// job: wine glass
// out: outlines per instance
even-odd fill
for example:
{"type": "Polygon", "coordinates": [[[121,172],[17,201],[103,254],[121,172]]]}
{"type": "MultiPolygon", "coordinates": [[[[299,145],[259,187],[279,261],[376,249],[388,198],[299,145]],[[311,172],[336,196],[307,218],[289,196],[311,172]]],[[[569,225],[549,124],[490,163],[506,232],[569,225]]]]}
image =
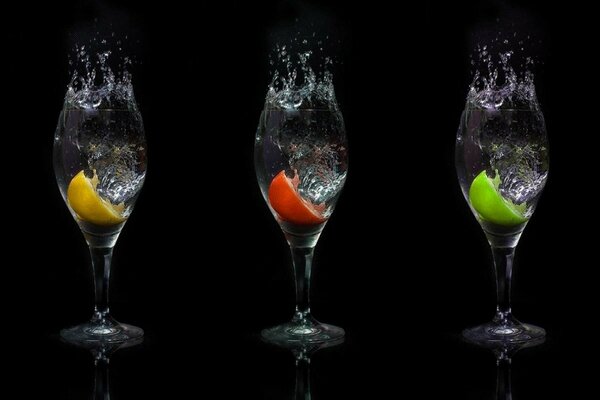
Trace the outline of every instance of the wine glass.
{"type": "Polygon", "coordinates": [[[119,323],[109,313],[108,295],[111,261],[114,246],[122,229],[131,213],[144,181],[146,169],[146,147],[142,117],[132,96],[126,102],[102,101],[92,104],[72,101],[74,97],[68,94],[63,109],[60,114],[54,141],[54,170],[60,191],[72,215],[79,226],[90,249],[95,285],[95,304],[93,316],[89,322],[61,331],[61,337],[72,342],[103,342],[116,343],[142,337],[144,331],[137,327],[119,323]]]}
{"type": "Polygon", "coordinates": [[[342,328],[320,323],[311,316],[309,298],[311,273],[314,249],[322,231],[332,213],[345,181],[348,164],[347,145],[343,117],[335,102],[317,107],[309,102],[303,107],[267,103],[261,114],[255,142],[255,170],[260,188],[269,207],[280,226],[291,249],[295,276],[296,296],[295,314],[290,322],[262,331],[262,335],[267,341],[283,343],[288,342],[320,343],[339,339],[345,334],[342,328]]]}
{"type": "Polygon", "coordinates": [[[495,268],[497,292],[497,310],[492,322],[463,331],[463,335],[473,342],[508,342],[517,343],[535,340],[545,336],[545,330],[539,327],[519,322],[511,313],[511,281],[515,249],[521,235],[533,213],[545,184],[548,172],[548,144],[543,114],[537,102],[516,107],[507,101],[505,106],[478,106],[468,101],[462,114],[456,142],[456,169],[462,191],[473,213],[482,227],[491,247],[495,268]]]}

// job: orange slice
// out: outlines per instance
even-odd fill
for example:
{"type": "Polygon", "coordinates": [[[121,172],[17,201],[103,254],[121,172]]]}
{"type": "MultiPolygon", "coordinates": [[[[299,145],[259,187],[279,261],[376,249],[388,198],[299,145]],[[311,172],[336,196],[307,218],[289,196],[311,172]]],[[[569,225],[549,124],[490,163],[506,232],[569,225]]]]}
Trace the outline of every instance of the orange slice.
{"type": "Polygon", "coordinates": [[[297,173],[292,180],[286,176],[285,171],[281,170],[273,179],[269,187],[268,196],[270,205],[276,212],[281,220],[291,223],[302,225],[313,225],[325,222],[327,219],[322,217],[321,213],[325,208],[324,204],[316,206],[301,197],[297,190],[299,179],[297,173]]]}

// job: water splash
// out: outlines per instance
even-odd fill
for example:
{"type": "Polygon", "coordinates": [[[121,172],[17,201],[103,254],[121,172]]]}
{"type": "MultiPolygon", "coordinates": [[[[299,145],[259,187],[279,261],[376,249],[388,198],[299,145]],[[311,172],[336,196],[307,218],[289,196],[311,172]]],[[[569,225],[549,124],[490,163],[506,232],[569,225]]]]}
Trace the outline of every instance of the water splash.
{"type": "Polygon", "coordinates": [[[301,40],[297,38],[290,43],[283,45],[276,45],[274,56],[271,56],[270,64],[272,68],[272,79],[267,92],[265,104],[266,108],[291,110],[296,109],[322,109],[337,110],[338,106],[333,85],[333,75],[330,70],[335,61],[330,57],[322,55],[323,49],[322,42],[317,42],[318,50],[310,49],[311,42],[305,38],[301,40]],[[313,67],[315,63],[318,67],[316,73],[313,67]],[[316,54],[317,61],[313,59],[316,54]]]}
{"type": "MultiPolygon", "coordinates": [[[[477,129],[477,143],[484,159],[484,164],[490,177],[497,173],[499,181],[498,189],[503,198],[515,205],[525,205],[523,214],[526,218],[530,217],[546,181],[548,172],[548,151],[544,119],[535,90],[533,69],[536,64],[533,57],[525,54],[526,44],[514,34],[510,39],[500,35],[487,45],[478,46],[471,62],[475,69],[473,80],[469,88],[465,111],[471,115],[470,129],[477,129]]],[[[479,172],[481,166],[474,169],[479,172]]]]}
{"type": "Polygon", "coordinates": [[[332,72],[336,59],[325,53],[327,47],[323,40],[316,39],[314,32],[312,36],[297,36],[288,43],[276,46],[270,60],[272,78],[265,98],[266,124],[266,135],[276,132],[275,142],[281,155],[285,158],[287,164],[285,168],[290,175],[298,178],[296,189],[301,197],[320,209],[321,215],[326,218],[333,212],[333,207],[345,181],[347,169],[347,149],[344,122],[335,95],[332,72]]]}
{"type": "Polygon", "coordinates": [[[101,197],[116,206],[122,203],[125,205],[121,213],[122,217],[128,217],[145,178],[146,162],[146,149],[142,119],[135,100],[132,83],[132,76],[128,69],[134,64],[131,57],[123,55],[123,42],[114,36],[110,38],[94,38],[84,45],[75,45],[69,59],[71,79],[67,87],[63,109],[66,129],[77,132],[77,151],[80,155],[80,163],[77,167],[84,169],[88,177],[96,176],[95,190],[101,197]]]}
{"type": "MultiPolygon", "coordinates": [[[[516,56],[522,56],[521,51],[524,51],[523,41],[518,41],[517,46],[517,55],[513,49],[498,52],[496,55],[492,49],[493,44],[489,45],[477,46],[476,53],[471,59],[471,64],[475,67],[474,76],[467,97],[467,108],[479,108],[491,110],[508,109],[534,110],[539,108],[534,82],[533,68],[535,64],[531,57],[525,57],[516,72],[512,59],[516,56]]],[[[509,39],[503,39],[501,43],[499,38],[494,40],[498,46],[510,48],[511,44],[509,39]]]]}
{"type": "MultiPolygon", "coordinates": [[[[72,70],[72,76],[67,88],[65,99],[65,108],[88,109],[137,109],[133,91],[132,77],[128,70],[132,63],[130,57],[122,56],[117,61],[117,72],[112,71],[110,58],[114,51],[105,49],[101,50],[95,48],[100,47],[105,48],[109,46],[106,39],[102,39],[98,44],[98,40],[95,39],[87,45],[75,45],[73,54],[68,62],[72,70]]],[[[117,41],[116,46],[121,51],[121,42],[117,41]]]]}

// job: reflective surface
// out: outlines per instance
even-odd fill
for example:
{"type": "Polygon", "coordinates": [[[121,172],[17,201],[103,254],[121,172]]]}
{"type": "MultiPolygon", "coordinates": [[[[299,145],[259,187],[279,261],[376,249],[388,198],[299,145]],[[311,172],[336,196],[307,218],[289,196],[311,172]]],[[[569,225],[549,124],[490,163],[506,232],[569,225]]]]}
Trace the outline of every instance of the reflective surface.
{"type": "MultiPolygon", "coordinates": [[[[141,396],[181,396],[201,389],[202,393],[219,393],[223,396],[243,396],[250,399],[317,400],[348,398],[352,396],[384,396],[392,390],[404,397],[416,391],[424,397],[434,396],[452,399],[509,400],[537,399],[543,396],[584,394],[590,387],[587,383],[585,368],[553,342],[517,352],[509,365],[506,359],[498,364],[492,352],[472,346],[450,336],[438,338],[440,344],[427,347],[422,343],[414,343],[422,350],[408,349],[401,351],[393,346],[368,345],[351,337],[351,342],[316,352],[307,359],[298,360],[289,350],[276,348],[249,337],[229,346],[222,342],[213,348],[200,350],[180,342],[166,342],[148,333],[144,344],[118,351],[110,356],[110,364],[94,363],[94,358],[88,351],[65,345],[57,340],[42,342],[36,348],[39,362],[24,375],[28,359],[9,359],[15,379],[7,383],[6,390],[16,389],[18,382],[36,382],[20,387],[22,396],[43,396],[50,399],[117,399],[141,396]],[[189,363],[191,359],[202,360],[202,370],[189,363]]],[[[30,351],[20,353],[20,357],[35,355],[30,351]]]]}
{"type": "Polygon", "coordinates": [[[94,375],[92,394],[88,398],[96,400],[111,400],[111,388],[110,383],[111,381],[109,365],[111,356],[118,350],[139,345],[143,342],[143,338],[136,338],[117,343],[115,342],[100,342],[96,341],[80,342],[76,344],[66,339],[62,339],[67,343],[89,351],[93,357],[94,375]]]}

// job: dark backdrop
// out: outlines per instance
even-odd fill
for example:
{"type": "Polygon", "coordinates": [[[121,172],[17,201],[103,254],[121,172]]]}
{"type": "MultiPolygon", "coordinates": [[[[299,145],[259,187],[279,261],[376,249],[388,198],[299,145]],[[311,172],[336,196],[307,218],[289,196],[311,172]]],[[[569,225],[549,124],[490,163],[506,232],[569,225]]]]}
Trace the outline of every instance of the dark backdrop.
{"type": "Polygon", "coordinates": [[[586,57],[593,53],[585,11],[573,1],[563,7],[541,2],[432,2],[416,7],[384,2],[231,2],[219,5],[99,1],[8,8],[3,14],[3,80],[4,190],[3,335],[11,384],[27,397],[85,399],[91,389],[93,370],[91,355],[58,342],[58,330],[89,318],[92,306],[91,272],[84,241],[56,188],[51,161],[52,139],[69,75],[67,59],[72,43],[100,31],[125,35],[139,62],[133,67],[135,92],[144,117],[149,150],[149,169],[143,193],[116,246],[111,294],[112,312],[119,319],[145,328],[145,344],[116,353],[111,363],[113,398],[205,396],[283,399],[292,394],[295,368],[292,355],[259,343],[260,329],[289,319],[293,308],[293,283],[287,246],[257,187],[253,169],[253,140],[268,81],[268,58],[273,32],[301,29],[330,33],[340,60],[334,80],[348,131],[351,159],[347,185],[317,248],[312,300],[315,317],[346,328],[348,336],[344,345],[317,353],[312,360],[314,399],[391,396],[418,391],[418,398],[493,398],[496,366],[492,354],[461,343],[460,329],[485,321],[493,315],[494,294],[491,258],[484,236],[462,197],[455,175],[453,157],[455,134],[470,78],[468,59],[480,32],[494,26],[530,33],[544,42],[535,49],[543,63],[538,69],[537,84],[551,144],[551,174],[541,202],[518,247],[513,302],[518,318],[546,327],[550,335],[545,345],[516,355],[513,376],[515,398],[542,398],[555,393],[578,394],[589,383],[580,361],[593,334],[585,325],[592,315],[593,237],[584,229],[593,228],[594,146],[593,102],[593,67],[586,57]]]}

